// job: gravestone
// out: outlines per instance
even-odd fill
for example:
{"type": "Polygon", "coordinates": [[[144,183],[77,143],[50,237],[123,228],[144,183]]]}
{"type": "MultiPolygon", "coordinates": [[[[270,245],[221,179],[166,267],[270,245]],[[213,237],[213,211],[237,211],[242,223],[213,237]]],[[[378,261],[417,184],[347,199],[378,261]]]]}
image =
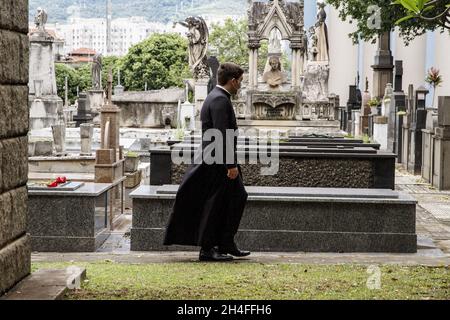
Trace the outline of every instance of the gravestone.
{"type": "Polygon", "coordinates": [[[410,151],[410,143],[411,139],[410,134],[410,128],[412,119],[412,115],[414,110],[414,88],[411,83],[408,88],[408,94],[406,98],[406,114],[403,118],[402,133],[402,163],[403,167],[406,169],[409,161],[410,151]]]}
{"type": "Polygon", "coordinates": [[[413,115],[411,127],[409,130],[410,132],[410,147],[408,163],[407,168],[408,172],[416,175],[420,175],[422,170],[422,130],[425,129],[427,112],[425,108],[426,95],[428,94],[428,90],[422,86],[415,91],[415,102],[413,111],[412,115],[413,115]]]}
{"type": "Polygon", "coordinates": [[[440,190],[450,190],[450,114],[450,96],[440,96],[438,102],[438,126],[435,131],[434,142],[434,152],[433,175],[433,185],[440,190]]]}
{"type": "Polygon", "coordinates": [[[360,125],[361,130],[360,130],[359,134],[364,135],[369,134],[369,117],[371,110],[369,104],[370,99],[371,101],[371,96],[369,92],[369,85],[367,77],[366,80],[366,87],[364,92],[362,96],[362,104],[361,108],[360,125]]]}
{"type": "Polygon", "coordinates": [[[358,89],[356,85],[350,85],[349,88],[349,99],[347,103],[346,118],[346,130],[344,131],[350,131],[352,127],[352,123],[354,120],[352,117],[352,111],[355,110],[360,109],[362,104],[362,98],[360,90],[358,89]]]}
{"type": "Polygon", "coordinates": [[[31,33],[29,39],[30,43],[29,72],[29,90],[30,118],[30,130],[48,128],[58,121],[57,115],[58,111],[63,108],[63,101],[57,94],[54,54],[53,50],[55,40],[45,29],[45,24],[47,20],[47,14],[41,9],[36,15],[35,19],[37,29],[31,33]]]}
{"type": "Polygon", "coordinates": [[[402,164],[403,152],[403,118],[405,115],[397,113],[406,111],[406,96],[403,90],[403,61],[395,61],[395,80],[394,87],[395,85],[394,97],[395,111],[397,115],[395,125],[395,134],[396,134],[394,151],[397,156],[397,162],[402,164]]]}
{"type": "Polygon", "coordinates": [[[87,102],[87,94],[84,92],[79,93],[77,113],[73,118],[76,123],[77,128],[78,127],[82,124],[84,123],[88,123],[92,122],[93,118],[89,105],[87,102]]]}
{"type": "Polygon", "coordinates": [[[438,121],[438,114],[436,109],[427,109],[426,126],[422,131],[422,177],[426,182],[432,183],[432,172],[434,149],[434,136],[438,121]]]}
{"type": "Polygon", "coordinates": [[[393,62],[393,58],[390,47],[390,32],[384,32],[379,35],[378,44],[378,49],[375,58],[375,63],[372,67],[374,71],[373,91],[373,96],[381,99],[383,97],[385,88],[388,83],[393,83],[393,71],[394,67],[393,62]]]}
{"type": "Polygon", "coordinates": [[[91,156],[92,154],[92,145],[93,131],[94,127],[93,124],[89,124],[85,123],[80,125],[80,132],[81,146],[81,150],[80,155],[83,156],[91,156]]]}

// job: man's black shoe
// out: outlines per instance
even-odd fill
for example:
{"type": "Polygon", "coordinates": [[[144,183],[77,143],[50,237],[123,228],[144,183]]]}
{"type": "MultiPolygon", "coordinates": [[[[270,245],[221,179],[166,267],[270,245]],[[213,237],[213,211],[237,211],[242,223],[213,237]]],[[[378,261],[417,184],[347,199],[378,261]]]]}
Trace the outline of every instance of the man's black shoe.
{"type": "Polygon", "coordinates": [[[233,257],[223,254],[219,253],[216,248],[213,248],[209,250],[204,250],[203,248],[200,252],[199,259],[201,261],[210,261],[221,262],[232,261],[233,257]]]}
{"type": "Polygon", "coordinates": [[[219,253],[224,254],[229,254],[236,257],[243,257],[248,256],[252,253],[249,251],[242,251],[237,248],[236,244],[234,244],[230,246],[223,246],[219,247],[219,253]]]}

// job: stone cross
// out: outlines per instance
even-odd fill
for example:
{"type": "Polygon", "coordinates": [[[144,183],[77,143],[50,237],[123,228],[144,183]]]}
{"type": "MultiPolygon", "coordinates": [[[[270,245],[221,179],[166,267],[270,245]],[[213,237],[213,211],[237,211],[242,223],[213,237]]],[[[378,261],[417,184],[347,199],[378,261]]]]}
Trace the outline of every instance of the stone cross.
{"type": "Polygon", "coordinates": [[[122,70],[118,69],[118,85],[121,86],[121,71],[122,70]]]}

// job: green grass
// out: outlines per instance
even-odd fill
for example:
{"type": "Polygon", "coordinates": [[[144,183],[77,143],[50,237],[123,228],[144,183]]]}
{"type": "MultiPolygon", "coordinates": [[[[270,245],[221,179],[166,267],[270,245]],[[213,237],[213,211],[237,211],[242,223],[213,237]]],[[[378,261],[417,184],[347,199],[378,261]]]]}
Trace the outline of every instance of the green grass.
{"type": "MultiPolygon", "coordinates": [[[[86,268],[88,280],[82,284],[82,289],[69,293],[65,298],[72,300],[97,299],[149,299],[154,300],[177,299],[212,299],[237,300],[256,299],[260,300],[277,299],[391,299],[450,299],[450,267],[423,267],[381,266],[381,290],[368,290],[366,283],[369,276],[366,266],[348,265],[319,265],[238,263],[222,264],[187,263],[149,264],[131,265],[105,261],[100,263],[74,263],[86,268]]],[[[64,263],[33,263],[33,271],[43,268],[64,268],[74,264],[64,263]]]]}

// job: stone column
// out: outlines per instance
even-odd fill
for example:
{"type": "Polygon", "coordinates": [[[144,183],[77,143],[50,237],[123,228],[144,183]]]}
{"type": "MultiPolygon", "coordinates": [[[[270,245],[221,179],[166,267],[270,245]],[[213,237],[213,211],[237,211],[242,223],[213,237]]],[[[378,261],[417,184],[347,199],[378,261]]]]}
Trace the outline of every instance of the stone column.
{"type": "Polygon", "coordinates": [[[254,90],[257,88],[258,84],[258,51],[261,45],[259,39],[256,37],[255,32],[249,32],[248,37],[249,35],[249,42],[248,46],[249,50],[249,88],[250,90],[254,90]]]}
{"type": "Polygon", "coordinates": [[[305,45],[303,42],[304,37],[302,32],[296,32],[292,37],[290,46],[292,50],[292,91],[296,91],[300,90],[300,78],[303,72],[303,52],[305,49],[305,45]]]}
{"type": "Polygon", "coordinates": [[[384,95],[385,88],[388,83],[393,83],[393,71],[394,67],[393,62],[393,57],[390,48],[390,32],[385,32],[379,36],[378,43],[378,49],[377,53],[375,57],[375,63],[372,67],[374,70],[373,91],[372,92],[374,97],[377,97],[381,99],[384,95]]]}
{"type": "Polygon", "coordinates": [[[28,109],[29,44],[28,33],[28,1],[0,1],[0,20],[0,131],[0,296],[29,274],[31,270],[31,248],[30,239],[26,232],[28,208],[27,203],[28,143],[27,135],[29,126],[28,109]]]}
{"type": "Polygon", "coordinates": [[[422,177],[426,182],[432,183],[433,168],[434,150],[433,136],[434,136],[438,121],[438,114],[436,109],[428,109],[426,119],[426,128],[421,131],[423,136],[422,141],[422,177]]]}
{"type": "Polygon", "coordinates": [[[410,128],[412,120],[412,115],[415,109],[414,104],[414,87],[411,83],[408,88],[408,94],[406,100],[406,114],[403,118],[403,122],[402,127],[403,130],[402,135],[403,138],[402,143],[402,155],[401,160],[402,165],[406,168],[409,161],[410,149],[410,143],[411,139],[410,134],[410,128]]]}

